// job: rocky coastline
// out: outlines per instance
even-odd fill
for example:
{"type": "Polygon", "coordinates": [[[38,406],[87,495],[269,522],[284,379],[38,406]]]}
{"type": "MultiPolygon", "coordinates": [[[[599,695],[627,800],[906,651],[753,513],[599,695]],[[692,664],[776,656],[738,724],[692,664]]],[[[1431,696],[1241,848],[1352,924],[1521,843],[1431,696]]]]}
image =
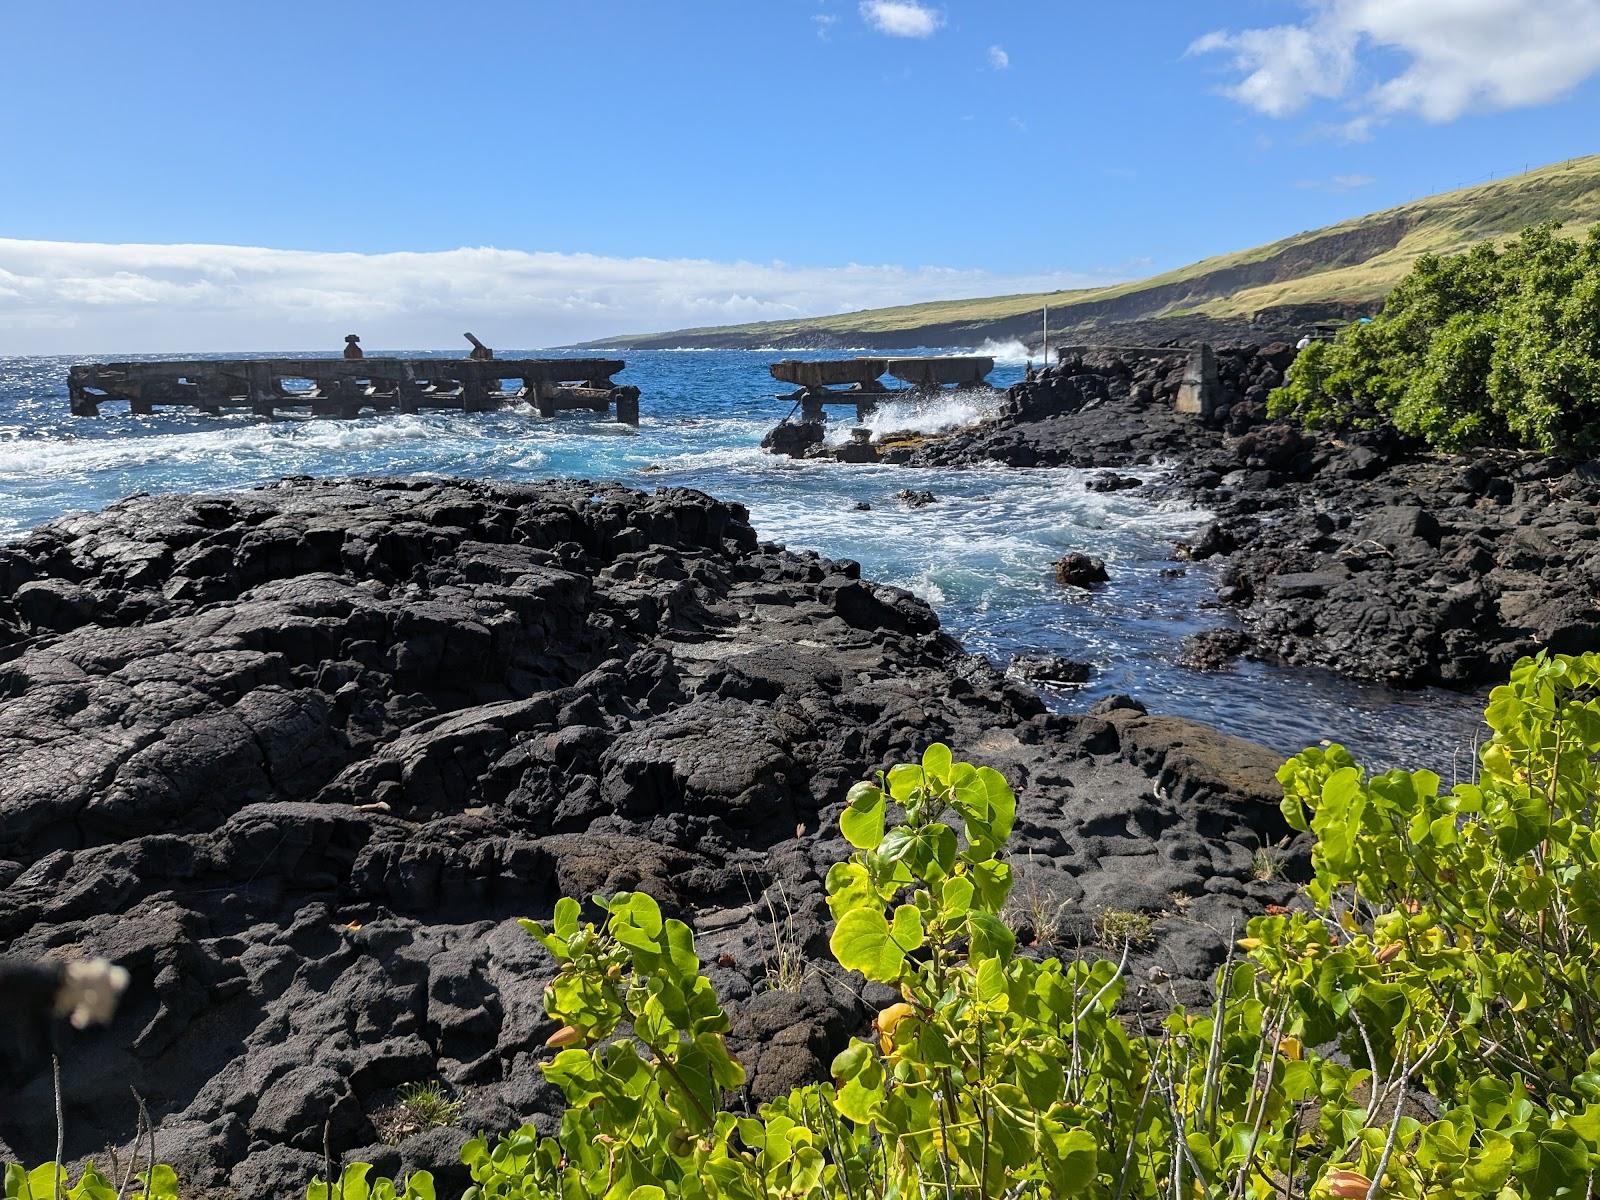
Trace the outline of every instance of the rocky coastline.
{"type": "MultiPolygon", "coordinates": [[[[69,1159],[132,1139],[136,1089],[155,1117],[155,1152],[207,1195],[292,1195],[322,1166],[324,1132],[338,1157],[435,1172],[445,1194],[465,1184],[458,1149],[474,1131],[552,1124],[559,1097],[537,1070],[548,1032],[539,996],[553,965],[514,919],[547,917],[557,897],[644,888],[698,929],[703,962],[736,1016],[731,1042],[749,1070],[752,1101],[816,1076],[880,998],[822,970],[828,924],[821,875],[845,850],[836,822],[848,785],[939,740],[1007,774],[1020,796],[1014,925],[1039,952],[1104,954],[1111,914],[1132,943],[1133,1002],[1195,998],[1246,918],[1289,899],[1305,848],[1287,840],[1269,751],[1117,697],[1075,718],[1047,712],[1034,691],[959,648],[920,599],[861,579],[857,566],[760,543],[741,508],[682,488],[642,492],[578,480],[519,487],[467,482],[296,479],[241,495],[141,497],[48,524],[0,553],[0,948],[19,957],[109,956],[132,972],[132,988],[109,1029],[60,1035],[69,1159]],[[397,1089],[436,1080],[459,1105],[439,1128],[392,1131],[397,1089]],[[803,969],[776,970],[785,949],[803,969]]],[[[0,1159],[46,1159],[55,1139],[48,1054],[40,1037],[0,1041],[0,1159]]],[[[984,452],[952,438],[925,456],[984,452]]]]}
{"type": "MultiPolygon", "coordinates": [[[[1293,345],[1240,342],[1217,350],[1220,402],[1207,419],[1174,411],[1186,355],[1131,357],[1109,349],[1076,355],[1009,389],[996,415],[976,426],[939,435],[887,434],[873,448],[872,460],[911,467],[1006,466],[1104,468],[1085,485],[1100,490],[1140,485],[1114,469],[1163,463],[1169,478],[1145,489],[1154,498],[1178,497],[1214,513],[1215,521],[1194,544],[1174,546],[1175,560],[1209,563],[1219,604],[1234,615],[1238,626],[1203,634],[1187,648],[1186,662],[1200,669],[1222,669],[1239,655],[1399,686],[1472,687],[1503,675],[1516,658],[1541,648],[1574,653],[1600,643],[1600,469],[1586,459],[1513,453],[1437,454],[1386,429],[1332,437],[1266,418],[1266,399],[1296,355],[1293,345]]],[[[768,448],[804,457],[834,454],[819,430],[775,429],[768,448]]]]}

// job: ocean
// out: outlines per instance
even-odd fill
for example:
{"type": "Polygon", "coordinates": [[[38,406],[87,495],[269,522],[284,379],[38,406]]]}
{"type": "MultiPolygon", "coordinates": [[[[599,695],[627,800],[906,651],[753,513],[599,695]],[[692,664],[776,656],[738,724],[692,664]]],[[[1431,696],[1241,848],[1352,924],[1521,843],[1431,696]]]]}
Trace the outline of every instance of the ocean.
{"type": "MultiPolygon", "coordinates": [[[[1082,688],[1045,695],[1057,710],[1079,712],[1110,693],[1130,693],[1154,711],[1191,717],[1287,753],[1324,740],[1341,741],[1372,766],[1432,767],[1448,782],[1471,774],[1484,696],[1361,685],[1320,672],[1243,663],[1224,673],[1197,673],[1176,665],[1184,638],[1232,620],[1212,603],[1212,581],[1205,563],[1168,577],[1172,542],[1198,533],[1209,514],[1183,503],[1147,501],[1139,491],[1089,493],[1080,470],[925,470],[794,461],[761,452],[761,436],[790,409],[766,368],[789,351],[632,351],[616,381],[640,386],[642,418],[637,430],[594,415],[567,413],[548,423],[519,407],[486,414],[375,415],[351,421],[211,416],[181,411],[136,418],[114,403],[97,419],[70,416],[66,384],[69,357],[0,357],[0,541],[17,538],[41,522],[140,492],[240,490],[287,475],[424,475],[526,481],[562,476],[617,480],[635,487],[688,486],[746,505],[761,537],[857,562],[866,577],[906,588],[927,600],[966,647],[1003,665],[1016,653],[1056,653],[1093,664],[1093,678],[1082,688]],[[1062,588],[1053,580],[1053,561],[1072,549],[1105,559],[1112,582],[1092,593],[1062,588]],[[932,490],[937,502],[914,510],[893,498],[903,488],[932,490]]],[[[920,405],[895,403],[877,414],[875,427],[936,430],[973,420],[999,395],[978,393],[920,405]]],[[[993,382],[1004,388],[1024,372],[1021,347],[999,347],[993,382]]],[[[1157,478],[1160,468],[1123,472],[1157,478]]]]}

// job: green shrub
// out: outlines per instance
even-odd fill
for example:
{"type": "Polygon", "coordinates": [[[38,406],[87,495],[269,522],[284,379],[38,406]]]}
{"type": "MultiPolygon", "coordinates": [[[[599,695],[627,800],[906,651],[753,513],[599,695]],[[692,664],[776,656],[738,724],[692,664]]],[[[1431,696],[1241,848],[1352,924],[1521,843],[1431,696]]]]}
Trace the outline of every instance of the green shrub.
{"type": "Polygon", "coordinates": [[[369,1179],[371,1164],[357,1162],[346,1165],[332,1184],[318,1177],[307,1187],[306,1200],[435,1200],[435,1191],[431,1174],[425,1171],[418,1172],[401,1182],[385,1177],[369,1179]]]}
{"type": "Polygon", "coordinates": [[[1548,451],[1592,445],[1600,434],[1600,226],[1582,240],[1560,237],[1555,222],[1531,227],[1501,248],[1487,242],[1456,256],[1423,255],[1370,323],[1348,326],[1333,344],[1313,343],[1291,365],[1284,384],[1269,397],[1269,415],[1295,417],[1311,427],[1354,428],[1390,419],[1397,428],[1445,451],[1490,444],[1548,451]]]}
{"type": "Polygon", "coordinates": [[[179,1200],[178,1178],[170,1167],[161,1165],[123,1181],[114,1181],[102,1175],[90,1164],[77,1179],[73,1180],[69,1172],[52,1161],[27,1170],[16,1164],[5,1164],[3,1197],[10,1200],[124,1200],[179,1200]]]}

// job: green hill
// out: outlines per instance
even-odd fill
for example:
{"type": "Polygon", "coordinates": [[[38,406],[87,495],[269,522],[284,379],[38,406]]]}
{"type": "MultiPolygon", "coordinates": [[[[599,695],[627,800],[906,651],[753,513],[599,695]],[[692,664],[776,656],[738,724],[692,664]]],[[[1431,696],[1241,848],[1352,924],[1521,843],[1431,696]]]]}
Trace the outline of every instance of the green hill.
{"type": "Polygon", "coordinates": [[[1375,308],[1422,252],[1455,252],[1480,240],[1507,236],[1532,223],[1554,218],[1576,231],[1600,221],[1600,154],[1428,198],[1251,249],[1209,259],[1150,278],[1103,288],[945,301],[810,318],[607,338],[593,345],[636,349],[682,347],[904,347],[922,345],[968,346],[1017,339],[1038,341],[1043,306],[1050,305],[1052,329],[1157,321],[1179,327],[1205,325],[1284,327],[1319,315],[1343,315],[1375,308]]]}

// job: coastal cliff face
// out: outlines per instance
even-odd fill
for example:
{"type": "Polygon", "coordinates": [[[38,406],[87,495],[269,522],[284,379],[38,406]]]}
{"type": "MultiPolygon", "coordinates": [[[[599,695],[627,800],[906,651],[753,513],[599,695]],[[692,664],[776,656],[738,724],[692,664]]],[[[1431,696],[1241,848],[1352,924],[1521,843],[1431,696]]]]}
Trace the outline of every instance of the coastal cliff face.
{"type": "MultiPolygon", "coordinates": [[[[1017,926],[1044,949],[1090,953],[1106,913],[1143,912],[1153,923],[1131,969],[1156,1005],[1196,994],[1245,918],[1287,898],[1292,885],[1262,870],[1259,849],[1284,837],[1270,753],[1123,701],[1077,719],[1047,714],[1035,694],[960,650],[919,599],[860,579],[856,567],[759,543],[742,509],[684,489],[644,493],[580,481],[517,488],[467,482],[293,480],[252,494],[138,498],[49,525],[0,551],[0,946],[23,956],[106,955],[130,969],[134,982],[113,1026],[61,1042],[69,1158],[130,1142],[136,1087],[157,1121],[156,1152],[196,1186],[244,1196],[288,1195],[320,1168],[325,1126],[335,1153],[462,1182],[456,1154],[468,1133],[550,1120],[559,1099],[538,1071],[547,1034],[540,998],[552,964],[514,919],[548,916],[557,897],[643,888],[698,929],[705,968],[736,1014],[732,1040],[758,1100],[818,1074],[875,1003],[821,969],[776,981],[779,944],[820,962],[829,927],[820,878],[845,851],[836,821],[848,785],[939,740],[1007,774],[1019,792],[1017,926]],[[463,1104],[451,1125],[380,1141],[399,1086],[439,1079],[463,1104]]],[[[0,1158],[47,1159],[55,1138],[47,1054],[26,1038],[0,1048],[0,1158]]]]}

